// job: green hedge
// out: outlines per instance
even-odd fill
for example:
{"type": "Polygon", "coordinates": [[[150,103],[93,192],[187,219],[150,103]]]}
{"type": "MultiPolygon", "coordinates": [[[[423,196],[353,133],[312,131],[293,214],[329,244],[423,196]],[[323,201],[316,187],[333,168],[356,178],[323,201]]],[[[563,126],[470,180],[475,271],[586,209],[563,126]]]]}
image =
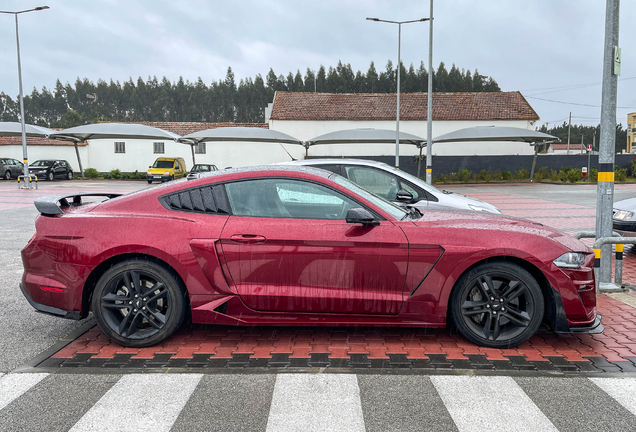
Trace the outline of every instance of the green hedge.
{"type": "MultiPolygon", "coordinates": [[[[474,173],[467,169],[463,168],[457,172],[446,174],[434,177],[434,183],[466,183],[473,182],[478,183],[501,182],[509,182],[513,181],[520,182],[529,181],[530,174],[528,170],[522,168],[515,172],[482,170],[478,173],[474,173]]],[[[583,181],[582,173],[581,169],[576,169],[568,166],[562,168],[558,171],[550,169],[547,167],[542,167],[535,171],[534,177],[533,181],[546,181],[566,183],[574,183],[583,181]]],[[[623,182],[627,181],[628,173],[628,168],[615,167],[615,182],[623,182]]],[[[586,181],[596,183],[598,178],[598,170],[595,168],[590,168],[586,181]]],[[[630,164],[630,173],[632,177],[636,177],[636,158],[634,158],[630,164]]]]}

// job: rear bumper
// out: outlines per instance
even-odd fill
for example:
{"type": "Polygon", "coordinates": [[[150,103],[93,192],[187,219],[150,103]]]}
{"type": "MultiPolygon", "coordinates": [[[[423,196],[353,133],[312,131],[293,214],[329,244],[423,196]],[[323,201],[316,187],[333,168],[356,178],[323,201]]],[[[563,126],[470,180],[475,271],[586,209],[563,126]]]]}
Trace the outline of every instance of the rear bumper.
{"type": "Polygon", "coordinates": [[[42,304],[37,302],[32,299],[25,289],[22,283],[20,283],[20,289],[22,293],[25,297],[29,303],[33,307],[39,312],[60,317],[68,319],[77,320],[81,319],[80,313],[76,311],[67,311],[54,307],[42,304]]]}

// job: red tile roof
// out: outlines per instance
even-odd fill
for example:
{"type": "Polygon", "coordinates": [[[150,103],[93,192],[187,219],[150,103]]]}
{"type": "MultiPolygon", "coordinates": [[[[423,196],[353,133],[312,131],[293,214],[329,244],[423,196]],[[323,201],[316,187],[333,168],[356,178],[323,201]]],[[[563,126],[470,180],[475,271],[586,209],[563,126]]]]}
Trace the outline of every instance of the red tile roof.
{"type": "MultiPolygon", "coordinates": [[[[271,120],[307,120],[320,121],[339,120],[368,121],[394,120],[396,116],[396,94],[377,93],[373,94],[344,94],[293,92],[276,92],[271,116],[271,120]]],[[[538,120],[539,116],[519,92],[492,92],[466,93],[433,93],[433,120],[439,121],[454,120],[538,120]]],[[[400,98],[400,120],[427,120],[427,93],[401,93],[400,98]]]]}
{"type": "MultiPolygon", "coordinates": [[[[552,148],[555,150],[567,150],[568,146],[566,142],[565,144],[562,143],[558,144],[551,144],[552,148]]],[[[575,150],[580,151],[582,146],[580,143],[574,144],[576,143],[570,143],[570,151],[575,150]]],[[[588,146],[584,144],[583,146],[583,150],[586,150],[586,146],[588,146]]]]}
{"type": "MultiPolygon", "coordinates": [[[[36,137],[27,137],[26,141],[28,146],[39,146],[43,145],[62,146],[72,146],[74,142],[48,139],[36,137]]],[[[0,146],[5,145],[22,145],[22,140],[21,136],[13,136],[11,137],[0,137],[0,146]]],[[[78,143],[79,146],[85,146],[87,143],[78,143]]]]}
{"type": "Polygon", "coordinates": [[[138,122],[142,124],[158,128],[172,132],[182,136],[203,130],[224,127],[248,127],[269,128],[268,123],[241,123],[219,122],[138,122]]]}

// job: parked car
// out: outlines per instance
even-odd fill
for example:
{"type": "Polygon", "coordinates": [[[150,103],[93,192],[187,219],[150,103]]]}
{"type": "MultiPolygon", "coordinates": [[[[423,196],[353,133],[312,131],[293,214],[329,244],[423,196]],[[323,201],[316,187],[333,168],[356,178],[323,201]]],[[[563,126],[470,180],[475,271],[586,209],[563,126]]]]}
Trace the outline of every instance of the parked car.
{"type": "Polygon", "coordinates": [[[163,182],[181,178],[185,176],[187,172],[186,165],[184,159],[180,157],[161,157],[156,159],[153,165],[149,166],[147,173],[147,180],[150,185],[155,180],[163,182]]]}
{"type": "Polygon", "coordinates": [[[15,159],[11,158],[0,158],[0,172],[2,175],[2,179],[9,180],[13,178],[16,178],[24,173],[24,167],[23,163],[15,159]]]}
{"type": "Polygon", "coordinates": [[[354,159],[308,159],[280,163],[284,165],[294,165],[311,166],[331,171],[349,179],[366,189],[385,199],[418,208],[418,210],[435,209],[443,210],[456,209],[501,214],[496,207],[488,203],[463,195],[439,189],[412,175],[382,162],[354,159]]]}
{"type": "Polygon", "coordinates": [[[613,203],[613,230],[625,237],[636,237],[636,197],[624,200],[613,203]]]}
{"type": "Polygon", "coordinates": [[[187,175],[187,179],[190,180],[198,178],[203,174],[209,172],[218,171],[217,165],[209,164],[195,164],[187,175]]]}
{"type": "Polygon", "coordinates": [[[65,160],[51,159],[53,160],[37,160],[29,166],[29,173],[37,176],[38,180],[41,179],[52,181],[57,178],[72,180],[73,176],[73,171],[71,165],[65,160]]]}
{"type": "Polygon", "coordinates": [[[543,322],[557,332],[595,333],[603,330],[597,312],[593,269],[594,255],[586,245],[565,233],[530,221],[474,212],[425,212],[401,207],[368,192],[342,176],[308,167],[269,166],[217,171],[192,181],[182,181],[121,196],[110,194],[105,202],[81,204],[90,193],[37,198],[34,204],[41,214],[36,220],[36,233],[22,251],[24,271],[20,287],[30,304],[39,311],[74,319],[84,318],[91,309],[100,328],[112,340],[125,346],[140,347],[159,343],[174,333],[188,315],[194,323],[233,325],[338,325],[444,327],[450,317],[465,337],[478,344],[491,347],[511,347],[529,339],[543,322]]]}

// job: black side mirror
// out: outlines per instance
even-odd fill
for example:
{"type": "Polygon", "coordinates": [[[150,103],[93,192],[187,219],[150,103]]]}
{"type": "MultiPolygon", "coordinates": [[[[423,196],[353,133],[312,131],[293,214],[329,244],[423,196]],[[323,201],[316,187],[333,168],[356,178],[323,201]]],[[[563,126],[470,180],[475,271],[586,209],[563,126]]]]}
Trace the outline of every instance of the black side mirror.
{"type": "Polygon", "coordinates": [[[379,223],[369,211],[363,208],[353,208],[348,210],[345,219],[347,223],[356,223],[361,224],[367,226],[371,225],[372,226],[379,225],[379,223]]]}
{"type": "Polygon", "coordinates": [[[405,190],[402,189],[397,192],[396,196],[396,200],[402,202],[411,202],[413,199],[413,195],[409,192],[405,190]]]}

